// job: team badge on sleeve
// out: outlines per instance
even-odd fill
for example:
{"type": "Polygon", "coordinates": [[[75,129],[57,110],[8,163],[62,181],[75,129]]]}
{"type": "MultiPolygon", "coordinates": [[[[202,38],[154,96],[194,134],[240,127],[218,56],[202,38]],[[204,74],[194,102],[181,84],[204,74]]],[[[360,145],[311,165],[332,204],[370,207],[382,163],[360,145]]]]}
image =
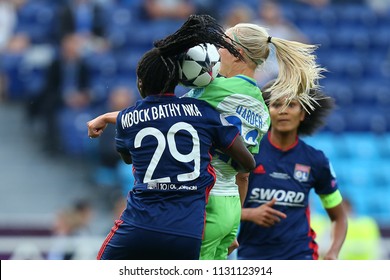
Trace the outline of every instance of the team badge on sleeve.
{"type": "Polygon", "coordinates": [[[309,178],[310,170],[311,167],[309,166],[304,165],[300,164],[296,164],[295,166],[294,173],[294,179],[295,179],[300,182],[307,182],[309,178]]]}

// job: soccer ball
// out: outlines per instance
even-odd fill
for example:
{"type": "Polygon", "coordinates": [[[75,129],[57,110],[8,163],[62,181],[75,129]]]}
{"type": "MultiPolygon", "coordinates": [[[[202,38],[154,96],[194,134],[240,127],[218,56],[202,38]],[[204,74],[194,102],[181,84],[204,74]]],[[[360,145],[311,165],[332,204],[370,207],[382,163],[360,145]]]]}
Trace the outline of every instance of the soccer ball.
{"type": "Polygon", "coordinates": [[[186,87],[194,88],[207,86],[218,74],[220,69],[220,57],[217,49],[214,45],[206,43],[208,44],[201,44],[191,48],[181,55],[179,59],[179,83],[186,87]]]}

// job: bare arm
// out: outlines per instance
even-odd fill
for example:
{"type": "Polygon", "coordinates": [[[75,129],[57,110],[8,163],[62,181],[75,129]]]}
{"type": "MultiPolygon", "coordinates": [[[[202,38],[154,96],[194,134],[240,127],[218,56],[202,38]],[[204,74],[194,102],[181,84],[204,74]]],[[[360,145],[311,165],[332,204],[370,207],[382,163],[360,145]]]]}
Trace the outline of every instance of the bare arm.
{"type": "Polygon", "coordinates": [[[238,173],[236,176],[236,183],[238,186],[240,198],[241,204],[242,207],[243,205],[247,194],[248,186],[249,173],[238,173]]]}
{"type": "Polygon", "coordinates": [[[96,138],[100,136],[103,132],[106,127],[109,123],[114,124],[116,123],[116,120],[119,113],[119,111],[114,111],[116,112],[112,112],[106,113],[95,118],[88,122],[87,121],[88,132],[88,136],[91,138],[96,138]]]}
{"type": "MultiPolygon", "coordinates": [[[[248,186],[249,173],[238,173],[236,176],[236,183],[238,186],[241,204],[242,207],[243,205],[247,194],[248,186]]],[[[228,255],[230,255],[233,251],[239,247],[239,243],[238,243],[237,239],[235,239],[228,249],[228,255]]]]}
{"type": "Polygon", "coordinates": [[[335,207],[326,209],[328,215],[331,220],[331,237],[332,241],[330,247],[326,253],[324,257],[325,260],[334,260],[338,259],[338,256],[345,239],[348,225],[347,219],[347,215],[343,207],[342,202],[335,207]]]}
{"type": "Polygon", "coordinates": [[[233,251],[239,247],[239,243],[238,243],[237,239],[235,239],[232,244],[228,247],[228,255],[230,255],[233,251]]]}
{"type": "Polygon", "coordinates": [[[234,168],[239,172],[248,172],[252,171],[255,167],[255,161],[253,156],[246,147],[244,143],[241,138],[242,137],[236,137],[236,138],[232,144],[228,149],[224,151],[224,153],[232,158],[235,163],[236,166],[234,168]]]}

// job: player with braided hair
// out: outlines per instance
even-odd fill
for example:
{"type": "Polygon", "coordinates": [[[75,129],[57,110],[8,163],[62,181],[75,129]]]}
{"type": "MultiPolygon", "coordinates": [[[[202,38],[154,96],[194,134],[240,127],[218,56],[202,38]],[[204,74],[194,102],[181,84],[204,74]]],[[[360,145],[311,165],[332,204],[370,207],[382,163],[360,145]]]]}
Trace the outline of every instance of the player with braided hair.
{"type": "MultiPolygon", "coordinates": [[[[118,219],[103,243],[97,257],[103,259],[198,259],[199,255],[204,227],[205,208],[209,192],[215,182],[215,172],[211,164],[210,149],[215,148],[221,149],[238,163],[237,170],[248,171],[254,168],[254,159],[239,136],[239,130],[226,122],[218,112],[205,102],[191,98],[178,98],[172,93],[179,82],[175,52],[182,52],[186,49],[198,44],[199,39],[195,36],[184,43],[175,40],[156,43],[153,49],[144,54],[137,67],[138,87],[143,100],[119,112],[116,121],[116,149],[126,163],[132,163],[135,185],[128,195],[126,208],[118,219]]],[[[210,42],[234,50],[233,46],[223,39],[224,33],[213,27],[213,22],[208,22],[210,42]]],[[[189,25],[201,23],[193,16],[189,25]]]]}
{"type": "MultiPolygon", "coordinates": [[[[220,73],[225,77],[218,77],[206,87],[192,90],[186,96],[193,97],[207,102],[216,109],[231,123],[237,126],[246,145],[252,153],[257,153],[259,149],[259,143],[263,136],[268,130],[270,121],[267,107],[254,77],[256,71],[268,57],[270,50],[269,45],[274,43],[278,56],[281,70],[275,88],[280,90],[287,96],[286,103],[296,95],[301,95],[303,103],[308,108],[317,102],[313,99],[307,98],[308,87],[315,88],[321,75],[322,68],[317,65],[313,53],[315,46],[292,42],[277,38],[271,38],[264,28],[250,24],[240,24],[227,30],[224,39],[236,47],[240,55],[237,55],[228,48],[220,45],[221,67],[220,73]],[[295,86],[290,85],[290,82],[295,82],[295,86]]],[[[229,247],[235,239],[240,221],[241,211],[241,205],[240,196],[245,198],[247,183],[248,173],[241,173],[237,175],[237,171],[232,166],[230,158],[218,150],[214,152],[212,164],[217,171],[217,182],[211,191],[207,207],[206,226],[201,253],[201,259],[226,259],[229,247]]],[[[115,123],[116,111],[96,118],[89,123],[89,136],[98,137],[102,132],[107,123],[115,123]]],[[[199,32],[206,44],[207,33],[201,30],[208,30],[204,25],[204,29],[195,28],[188,32],[181,30],[169,37],[168,41],[173,41],[193,35],[199,32]]]]}

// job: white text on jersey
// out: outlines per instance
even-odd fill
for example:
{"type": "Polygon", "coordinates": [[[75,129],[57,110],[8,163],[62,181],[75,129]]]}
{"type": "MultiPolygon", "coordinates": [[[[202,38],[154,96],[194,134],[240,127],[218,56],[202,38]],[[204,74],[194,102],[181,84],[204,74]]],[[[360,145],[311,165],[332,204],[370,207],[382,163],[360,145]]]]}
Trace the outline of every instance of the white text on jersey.
{"type": "Polygon", "coordinates": [[[305,206],[301,203],[305,200],[305,195],[303,192],[299,192],[273,189],[255,188],[252,191],[248,200],[249,202],[265,203],[271,201],[274,197],[278,201],[275,203],[279,205],[296,206],[300,207],[305,206]]]}
{"type": "Polygon", "coordinates": [[[258,128],[262,128],[263,123],[261,115],[258,114],[258,113],[251,111],[251,110],[240,105],[236,109],[236,113],[239,115],[249,123],[250,125],[255,126],[258,128]]]}
{"type": "Polygon", "coordinates": [[[123,129],[128,128],[139,123],[143,122],[147,122],[153,120],[166,118],[180,116],[184,115],[185,116],[192,116],[197,117],[203,115],[195,104],[165,104],[161,105],[139,110],[135,110],[122,115],[121,119],[122,127],[123,129]]]}

